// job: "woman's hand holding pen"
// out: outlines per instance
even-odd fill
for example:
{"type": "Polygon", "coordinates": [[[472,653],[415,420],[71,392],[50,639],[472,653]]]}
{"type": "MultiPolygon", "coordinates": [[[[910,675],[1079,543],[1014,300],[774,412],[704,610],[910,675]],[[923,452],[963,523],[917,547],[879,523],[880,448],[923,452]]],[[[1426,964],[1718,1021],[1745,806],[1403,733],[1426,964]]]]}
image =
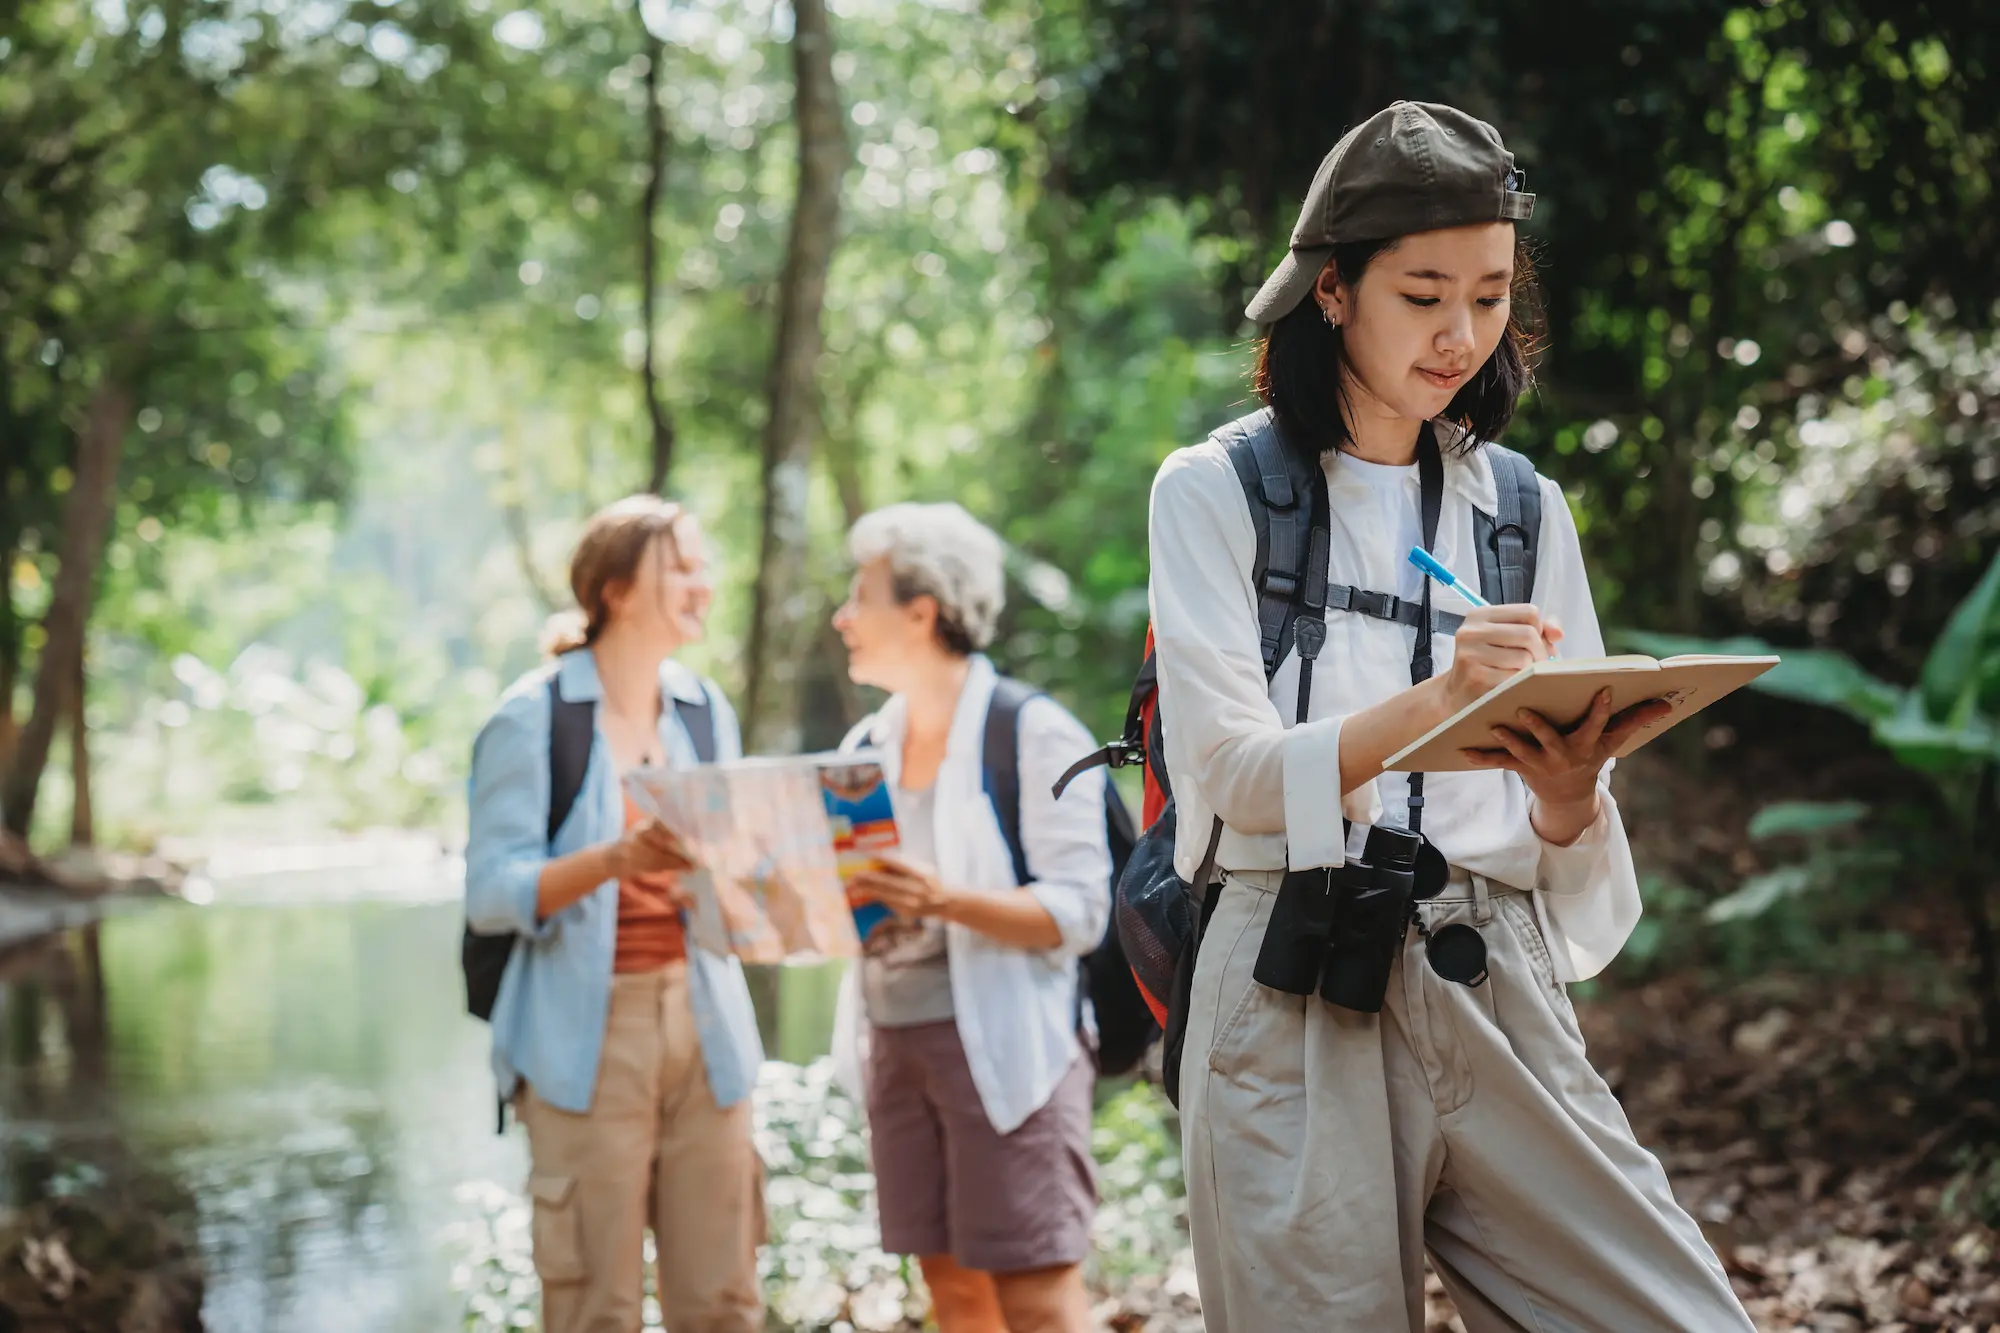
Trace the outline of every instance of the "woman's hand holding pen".
{"type": "MultiPolygon", "coordinates": [[[[1464,755],[1477,768],[1515,772],[1535,797],[1532,823],[1543,840],[1562,846],[1573,842],[1597,820],[1600,806],[1597,783],[1605,766],[1635,732],[1672,710],[1662,700],[1647,701],[1612,715],[1610,690],[1602,690],[1582,719],[1566,731],[1532,710],[1517,709],[1514,726],[1493,727],[1494,748],[1468,749],[1464,755]]],[[[1550,655],[1561,638],[1560,627],[1530,606],[1504,606],[1472,610],[1458,635],[1447,691],[1453,710],[1464,708],[1519,671],[1550,655]]]]}
{"type": "Polygon", "coordinates": [[[1446,706],[1452,714],[1464,709],[1519,672],[1551,655],[1563,636],[1560,626],[1552,617],[1544,617],[1534,606],[1522,604],[1473,608],[1454,637],[1453,661],[1445,677],[1446,706]]]}

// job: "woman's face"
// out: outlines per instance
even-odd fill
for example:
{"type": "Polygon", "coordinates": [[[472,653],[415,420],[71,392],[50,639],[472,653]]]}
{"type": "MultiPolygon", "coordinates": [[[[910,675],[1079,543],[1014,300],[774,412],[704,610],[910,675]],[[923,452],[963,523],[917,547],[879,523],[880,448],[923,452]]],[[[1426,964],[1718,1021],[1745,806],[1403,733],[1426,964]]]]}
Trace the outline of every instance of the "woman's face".
{"type": "Polygon", "coordinates": [[[849,653],[848,673],[854,682],[895,692],[900,689],[912,665],[923,660],[925,650],[934,644],[935,603],[930,597],[918,597],[905,604],[896,600],[889,558],[884,555],[860,565],[852,579],[847,599],[835,612],[832,623],[849,653]]]}
{"type": "Polygon", "coordinates": [[[1376,256],[1355,286],[1341,280],[1331,264],[1322,273],[1313,295],[1343,331],[1349,373],[1359,391],[1351,396],[1355,412],[1423,421],[1437,417],[1494,352],[1508,325],[1516,234],[1512,223],[1499,222],[1413,234],[1376,256]]]}
{"type": "Polygon", "coordinates": [[[670,653],[705,638],[705,625],[714,590],[700,525],[692,515],[684,515],[675,522],[670,534],[656,536],[642,554],[631,580],[607,589],[606,600],[611,622],[625,632],[637,632],[670,653]]]}

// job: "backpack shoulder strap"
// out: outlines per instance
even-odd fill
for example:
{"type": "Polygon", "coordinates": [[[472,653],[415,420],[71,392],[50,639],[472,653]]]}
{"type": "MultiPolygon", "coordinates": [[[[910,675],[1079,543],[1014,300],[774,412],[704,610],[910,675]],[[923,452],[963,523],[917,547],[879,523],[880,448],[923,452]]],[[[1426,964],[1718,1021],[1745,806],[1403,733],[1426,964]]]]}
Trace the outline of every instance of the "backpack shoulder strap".
{"type": "Polygon", "coordinates": [[[1241,482],[1256,534],[1256,550],[1251,575],[1258,597],[1260,643],[1266,679],[1274,675],[1289,646],[1292,623],[1309,568],[1311,479],[1306,463],[1285,448],[1273,414],[1267,409],[1235,422],[1216,433],[1241,482]]]}
{"type": "Polygon", "coordinates": [[[1519,453],[1492,443],[1482,446],[1492,470],[1497,510],[1491,517],[1474,510],[1475,541],[1482,595],[1492,602],[1504,604],[1526,603],[1533,595],[1542,518],[1542,495],[1539,479],[1531,462],[1519,453]]]}
{"type": "Polygon", "coordinates": [[[1033,686],[1003,676],[996,681],[986,715],[982,751],[982,779],[984,788],[993,806],[1013,863],[1016,885],[1029,883],[1029,871],[1020,828],[1019,713],[1027,701],[1040,693],[1033,686]]]}
{"type": "Polygon", "coordinates": [[[715,763],[717,755],[717,740],[713,702],[708,693],[708,684],[701,682],[703,696],[699,703],[675,696],[674,705],[677,716],[691,738],[698,760],[704,764],[715,763]]]}
{"type": "Polygon", "coordinates": [[[547,828],[547,839],[551,845],[574,807],[586,776],[594,735],[594,704],[587,700],[572,701],[562,697],[559,685],[559,675],[551,674],[547,685],[550,702],[550,732],[549,755],[550,792],[547,828]]]}

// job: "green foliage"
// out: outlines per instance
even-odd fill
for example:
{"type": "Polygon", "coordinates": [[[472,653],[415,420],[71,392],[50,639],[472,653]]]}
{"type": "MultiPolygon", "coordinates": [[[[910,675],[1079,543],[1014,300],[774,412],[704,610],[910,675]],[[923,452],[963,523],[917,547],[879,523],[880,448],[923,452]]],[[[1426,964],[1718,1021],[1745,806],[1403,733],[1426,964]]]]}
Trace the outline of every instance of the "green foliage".
{"type": "Polygon", "coordinates": [[[1975,719],[1988,719],[2000,714],[2000,558],[1996,558],[1971,595],[1956,609],[1934,645],[1920,677],[1918,692],[1924,719],[1933,723],[1967,725],[1975,719]]]}
{"type": "Polygon", "coordinates": [[[1544,246],[1543,282],[1552,337],[1541,389],[1514,435],[1576,498],[1599,587],[1632,621],[1692,631],[1701,623],[1704,530],[1734,538],[1739,518],[1800,454],[1792,425],[1870,374],[1896,330],[1877,319],[1944,292],[1965,321],[1987,321],[2000,251],[1983,219],[1993,197],[1994,128],[2000,121],[1994,30],[1972,5],[1905,7],[1877,0],[1739,6],[1724,0],[1679,0],[1650,7],[1428,4],[1343,8],[1296,0],[1253,6],[1076,0],[1093,39],[1063,76],[1077,90],[1065,152],[1077,192],[1088,202],[1166,193],[1202,206],[1203,228],[1230,246],[1221,304],[1232,309],[1277,255],[1314,168],[1340,132],[1396,97],[1454,101],[1498,124],[1541,200],[1529,232],[1544,246]]]}
{"type": "Polygon", "coordinates": [[[2000,716],[1991,711],[2000,698],[2000,556],[1995,556],[1984,578],[1953,613],[1925,659],[1918,687],[1904,690],[1877,680],[1843,655],[1827,650],[1780,649],[1747,637],[1716,641],[1626,632],[1620,639],[1652,653],[1701,652],[1781,653],[1786,660],[1752,685],[1761,691],[1843,712],[1869,725],[1876,740],[1908,766],[1932,777],[1949,797],[1963,827],[1970,830],[1987,811],[1974,807],[1972,787],[1980,772],[2000,763],[2000,716]]]}
{"type": "Polygon", "coordinates": [[[1178,1118],[1160,1088],[1148,1082],[1133,1082],[1097,1107],[1092,1146],[1097,1161],[1102,1202],[1095,1227],[1094,1276],[1114,1290],[1135,1274],[1163,1272],[1187,1242],[1185,1197],[1178,1118]]]}
{"type": "MultiPolygon", "coordinates": [[[[1787,901],[1836,890],[1864,899],[1902,859],[1893,849],[1849,845],[1824,836],[1832,830],[1850,828],[1866,810],[1852,803],[1822,804],[1801,802],[1767,807],[1752,821],[1751,836],[1756,839],[1784,836],[1807,838],[1805,858],[1748,877],[1735,891],[1709,903],[1702,918],[1713,926],[1763,917],[1787,901]]],[[[1816,905],[1806,904],[1809,915],[1827,915],[1813,910],[1816,905]]]]}
{"type": "MultiPolygon", "coordinates": [[[[1953,612],[1925,659],[1919,685],[1903,691],[1876,680],[1840,654],[1820,650],[1786,654],[1788,667],[1767,673],[1752,688],[1847,713],[1870,727],[1873,738],[1903,764],[1928,778],[1955,826],[1943,835],[1920,826],[1906,844],[1916,854],[1906,866],[1897,850],[1854,848],[1815,835],[1804,859],[1754,877],[1708,907],[1705,918],[1712,924],[1764,918],[1781,904],[1799,901],[1836,885],[1850,891],[1898,868],[1957,891],[1956,908],[1978,952],[1975,964],[1989,1028],[2000,1011],[2000,984],[1989,950],[1990,919],[1987,901],[1993,858],[1980,833],[1994,812],[1996,768],[2000,768],[2000,727],[1991,711],[1989,683],[2000,673],[2000,635],[1993,626],[2000,615],[2000,556],[1995,556],[1987,574],[1953,612]]],[[[1853,820],[1851,806],[1810,812],[1797,808],[1763,816],[1766,837],[1778,830],[1819,835],[1853,820]]],[[[1773,650],[1746,638],[1714,643],[1652,635],[1625,635],[1627,641],[1652,652],[1773,650]]],[[[1824,921],[1848,915],[1837,911],[1816,914],[1824,921]]],[[[1804,926],[1788,929],[1796,938],[1804,926]]]]}
{"type": "MultiPolygon", "coordinates": [[[[963,499],[1015,548],[1001,664],[1059,691],[1098,732],[1116,727],[1144,632],[1147,488],[1161,458],[1248,405],[1241,298],[1274,256],[1313,167],[1337,130],[1394,95],[1449,96],[1502,125],[1536,187],[1553,349],[1514,434],[1569,491],[1608,617],[1688,629],[1803,620],[1819,643],[1830,620],[1921,636],[1941,618],[1988,525],[1962,517],[1994,450],[1988,320],[1994,53],[1988,28],[1952,7],[1891,16],[1877,0],[1744,7],[1706,0],[1575,17],[1532,6],[1145,5],[1116,0],[964,6],[861,0],[836,15],[837,76],[855,150],[827,303],[820,464],[810,481],[816,600],[845,580],[839,533],[856,510],[903,497],[963,499]],[[1913,479],[1894,534],[1865,502],[1902,475],[1951,475],[1949,506],[1913,479]],[[1897,601],[1912,557],[1946,572],[1897,601]],[[1811,543],[1851,557],[1829,587],[1811,543]]],[[[432,0],[227,14],[200,0],[141,8],[34,0],[7,29],[0,104],[0,428],[19,446],[0,463],[0,662],[35,656],[76,413],[107,369],[138,387],[96,635],[96,711],[125,729],[185,651],[220,672],[256,636],[343,668],[371,701],[460,729],[455,677],[482,689],[526,666],[581,515],[646,478],[648,428],[637,376],[649,74],[669,133],[656,219],[659,387],[681,436],[674,485],[704,515],[719,558],[715,635],[698,658],[733,686],[756,545],[756,440],[792,177],[787,13],[773,0],[679,6],[561,2],[518,12],[432,0]],[[197,531],[273,567],[272,588],[235,575],[226,616],[160,553],[197,531]],[[375,540],[313,589],[295,586],[286,550],[338,522],[375,540]],[[401,615],[437,641],[420,649],[389,626],[401,615]]],[[[1770,688],[1841,706],[1941,771],[1991,744],[1927,676],[1923,717],[1905,713],[1879,662],[1791,652],[1770,688]]],[[[408,748],[461,756],[468,734],[431,729],[408,748]]]]}
{"type": "Polygon", "coordinates": [[[1784,836],[1811,836],[1851,827],[1866,815],[1868,806],[1859,802],[1816,802],[1795,801],[1776,803],[1762,807],[1751,819],[1747,831],[1753,842],[1784,836]]]}

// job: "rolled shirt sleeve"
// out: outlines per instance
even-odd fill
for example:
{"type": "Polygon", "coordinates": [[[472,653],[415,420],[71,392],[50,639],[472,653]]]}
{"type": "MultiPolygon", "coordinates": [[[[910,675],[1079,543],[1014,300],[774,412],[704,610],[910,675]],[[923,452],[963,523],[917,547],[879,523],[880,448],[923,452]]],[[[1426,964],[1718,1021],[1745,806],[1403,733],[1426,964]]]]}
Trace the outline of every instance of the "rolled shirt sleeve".
{"type": "Polygon", "coordinates": [[[465,870],[467,925],[477,934],[519,934],[546,940],[559,933],[561,916],[537,920],[539,877],[548,860],[547,824],[550,797],[548,764],[549,720],[546,690],[526,690],[507,700],[483,728],[474,744],[469,799],[469,825],[465,870]]]}
{"type": "Polygon", "coordinates": [[[1031,881],[1026,887],[1046,909],[1061,933],[1060,951],[1077,957],[1089,953],[1103,940],[1111,908],[1111,861],[1106,835],[1104,796],[1105,769],[1093,768],[1075,778],[1058,800],[1051,789],[1069,764],[1096,747],[1093,739],[1079,721],[1046,695],[1026,701],[1019,715],[1021,835],[1031,881]]]}

